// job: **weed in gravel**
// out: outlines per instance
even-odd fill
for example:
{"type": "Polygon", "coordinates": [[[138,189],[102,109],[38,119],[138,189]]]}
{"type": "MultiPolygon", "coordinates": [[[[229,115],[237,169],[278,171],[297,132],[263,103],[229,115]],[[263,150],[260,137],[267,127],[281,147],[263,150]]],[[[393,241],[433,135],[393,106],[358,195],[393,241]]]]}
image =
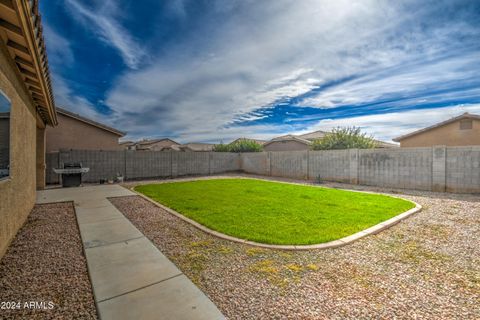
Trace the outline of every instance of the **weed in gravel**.
{"type": "Polygon", "coordinates": [[[286,295],[288,286],[292,280],[298,283],[300,281],[300,277],[296,276],[286,275],[281,272],[281,268],[272,260],[266,259],[268,260],[263,260],[258,262],[251,266],[250,271],[256,272],[261,274],[267,278],[271,284],[279,289],[278,294],[282,296],[286,295]]]}
{"type": "Polygon", "coordinates": [[[315,264],[309,264],[305,267],[309,270],[313,271],[317,271],[319,270],[319,266],[315,264]]]}
{"type": "Polygon", "coordinates": [[[410,240],[405,243],[398,245],[401,246],[401,252],[399,256],[400,260],[404,262],[411,263],[419,263],[425,260],[447,261],[451,259],[450,257],[444,254],[432,251],[420,245],[417,241],[410,240]]]}
{"type": "Polygon", "coordinates": [[[291,264],[286,265],[286,268],[291,271],[296,272],[300,272],[304,270],[303,266],[296,264],[293,263],[291,264]]]}
{"type": "Polygon", "coordinates": [[[190,250],[185,257],[187,263],[192,270],[199,272],[204,270],[205,268],[205,263],[207,259],[205,255],[194,250],[190,250]]]}
{"type": "Polygon", "coordinates": [[[428,230],[436,236],[437,236],[446,240],[447,240],[451,233],[452,233],[452,229],[450,227],[440,224],[433,224],[428,226],[428,230]]]}
{"type": "Polygon", "coordinates": [[[218,249],[218,253],[225,254],[229,254],[233,253],[233,249],[231,247],[223,246],[223,245],[218,249]]]}
{"type": "Polygon", "coordinates": [[[195,241],[190,243],[190,246],[193,247],[197,247],[208,248],[212,243],[212,241],[210,240],[206,240],[202,241],[195,241]]]}
{"type": "Polygon", "coordinates": [[[283,258],[288,259],[292,258],[292,254],[289,252],[280,251],[278,255],[283,258]]]}
{"type": "Polygon", "coordinates": [[[264,249],[256,248],[250,248],[245,251],[247,255],[251,257],[255,257],[260,255],[264,253],[265,253],[265,251],[264,249]]]}
{"type": "Polygon", "coordinates": [[[269,275],[276,274],[279,272],[279,268],[276,266],[274,261],[272,260],[266,259],[268,260],[262,260],[257,262],[253,264],[249,267],[249,271],[269,275]]]}

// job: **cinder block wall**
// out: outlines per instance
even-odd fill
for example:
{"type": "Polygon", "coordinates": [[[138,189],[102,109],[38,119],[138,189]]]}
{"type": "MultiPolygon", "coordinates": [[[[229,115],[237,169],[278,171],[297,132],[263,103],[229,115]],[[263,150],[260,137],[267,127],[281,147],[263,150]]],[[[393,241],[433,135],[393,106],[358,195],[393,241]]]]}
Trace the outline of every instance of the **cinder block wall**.
{"type": "Polygon", "coordinates": [[[480,147],[453,147],[437,146],[435,147],[386,149],[310,151],[294,151],[243,153],[187,152],[137,151],[88,151],[72,150],[47,155],[47,175],[50,183],[57,181],[56,175],[51,174],[51,166],[60,167],[66,162],[81,162],[83,166],[90,168],[90,172],[83,177],[85,182],[97,182],[101,179],[111,179],[120,174],[127,179],[140,179],[173,177],[189,175],[205,175],[235,171],[241,171],[253,174],[311,180],[330,181],[383,187],[438,191],[442,192],[475,193],[480,192],[480,147]]]}
{"type": "Polygon", "coordinates": [[[432,148],[398,148],[394,149],[381,149],[359,150],[358,175],[358,183],[364,185],[410,189],[423,190],[432,190],[432,148]]]}
{"type": "Polygon", "coordinates": [[[350,155],[349,150],[329,150],[327,151],[309,151],[309,159],[308,166],[309,168],[308,179],[313,180],[341,182],[350,183],[350,155]]]}
{"type": "Polygon", "coordinates": [[[302,179],[341,182],[384,187],[459,193],[480,193],[480,146],[454,147],[438,146],[434,147],[406,148],[383,149],[311,151],[279,152],[247,153],[241,154],[241,170],[247,173],[302,179]]]}
{"type": "Polygon", "coordinates": [[[24,222],[35,202],[36,182],[36,120],[34,108],[23,84],[18,78],[17,72],[9,57],[3,42],[0,42],[0,88],[11,102],[10,127],[10,177],[0,180],[0,257],[2,257],[10,242],[24,222]]]}
{"type": "Polygon", "coordinates": [[[450,147],[446,148],[445,165],[445,191],[450,192],[473,193],[479,193],[480,191],[479,183],[480,179],[480,146],[476,146],[472,147],[450,147]]]}
{"type": "Polygon", "coordinates": [[[82,166],[91,169],[81,178],[85,182],[97,182],[101,179],[113,179],[119,175],[131,180],[138,179],[161,178],[191,175],[205,175],[236,171],[240,171],[240,157],[237,153],[191,152],[161,151],[133,151],[129,150],[117,151],[83,150],[64,150],[57,153],[51,153],[47,154],[47,184],[59,183],[59,177],[53,172],[53,168],[62,168],[64,163],[80,162],[82,166]]]}

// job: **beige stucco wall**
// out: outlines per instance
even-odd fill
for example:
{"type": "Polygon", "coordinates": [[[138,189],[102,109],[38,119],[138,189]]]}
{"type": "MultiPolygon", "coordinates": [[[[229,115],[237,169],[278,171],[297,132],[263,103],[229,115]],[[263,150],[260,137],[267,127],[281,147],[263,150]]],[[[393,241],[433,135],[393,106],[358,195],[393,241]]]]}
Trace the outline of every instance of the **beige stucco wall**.
{"type": "Polygon", "coordinates": [[[119,136],[111,132],[107,131],[73,118],[57,113],[58,119],[58,126],[54,127],[47,127],[46,132],[46,148],[47,152],[55,152],[61,149],[94,150],[123,150],[122,146],[118,144],[119,136]]]}
{"type": "Polygon", "coordinates": [[[440,127],[435,128],[425,132],[412,136],[400,141],[401,147],[426,147],[438,145],[455,146],[461,146],[480,145],[480,120],[472,119],[472,129],[460,130],[460,121],[456,121],[440,127]]]}
{"type": "Polygon", "coordinates": [[[276,141],[264,146],[264,150],[267,151],[300,151],[309,150],[310,146],[304,144],[297,141],[292,140],[290,141],[276,141]]]}
{"type": "Polygon", "coordinates": [[[11,240],[22,225],[30,212],[35,202],[36,176],[36,123],[35,110],[23,84],[19,78],[12,61],[7,52],[4,44],[0,40],[0,89],[8,98],[11,102],[10,135],[10,177],[0,180],[0,257],[2,257],[11,240]]]}
{"type": "Polygon", "coordinates": [[[46,184],[46,133],[45,135],[46,129],[44,128],[37,128],[36,133],[36,184],[37,190],[44,189],[46,184]]]}

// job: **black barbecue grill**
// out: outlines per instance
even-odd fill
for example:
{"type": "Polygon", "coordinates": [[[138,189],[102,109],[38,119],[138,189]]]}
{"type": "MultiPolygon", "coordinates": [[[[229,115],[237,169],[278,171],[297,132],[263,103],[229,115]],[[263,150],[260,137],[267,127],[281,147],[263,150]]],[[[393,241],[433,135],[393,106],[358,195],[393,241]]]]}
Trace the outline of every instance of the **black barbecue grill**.
{"type": "Polygon", "coordinates": [[[53,169],[56,174],[61,174],[62,178],[62,187],[77,187],[81,185],[82,181],[82,174],[89,172],[89,168],[84,168],[81,163],[64,163],[63,169],[53,169]]]}

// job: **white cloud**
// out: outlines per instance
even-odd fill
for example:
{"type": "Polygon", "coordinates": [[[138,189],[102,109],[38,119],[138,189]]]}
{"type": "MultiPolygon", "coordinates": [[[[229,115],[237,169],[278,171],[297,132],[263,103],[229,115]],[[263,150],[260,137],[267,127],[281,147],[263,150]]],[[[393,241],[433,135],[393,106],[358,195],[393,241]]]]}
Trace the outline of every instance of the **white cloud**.
{"type": "MultiPolygon", "coordinates": [[[[402,107],[421,102],[433,102],[478,96],[480,89],[474,87],[461,93],[447,91],[459,83],[465,84],[474,81],[478,68],[473,67],[478,62],[477,53],[459,45],[463,36],[478,35],[478,28],[467,24],[466,19],[435,22],[428,19],[442,15],[447,2],[437,1],[423,4],[412,1],[388,2],[380,0],[294,1],[215,1],[205,19],[196,23],[197,29],[179,35],[175,42],[157,52],[147,53],[121,24],[118,15],[122,13],[113,1],[105,1],[95,10],[89,9],[78,0],[66,0],[72,16],[118,51],[130,68],[116,79],[106,97],[105,104],[115,112],[110,120],[118,129],[130,131],[130,138],[165,135],[177,137],[184,141],[214,141],[234,139],[239,136],[266,138],[291,130],[289,125],[234,126],[237,120],[248,122],[265,118],[265,114],[256,112],[259,108],[269,107],[274,103],[303,95],[317,88],[348,77],[353,79],[323,89],[298,102],[299,106],[311,106],[321,108],[333,108],[346,104],[361,104],[389,98],[400,98],[405,100],[394,105],[395,113],[334,120],[329,123],[358,123],[381,138],[389,138],[387,126],[401,131],[422,125],[427,113],[401,113],[402,107]],[[394,115],[408,116],[410,114],[418,115],[419,121],[396,123],[394,115]],[[148,65],[140,63],[145,56],[151,57],[148,65]]],[[[188,1],[170,1],[169,9],[188,24],[188,1]]],[[[61,87],[61,96],[72,97],[71,91],[61,87]]],[[[80,96],[70,102],[86,103],[80,96]]]]}
{"type": "Polygon", "coordinates": [[[46,40],[46,45],[48,49],[48,56],[49,60],[55,64],[72,64],[74,61],[74,54],[72,50],[70,42],[53,29],[49,24],[44,22],[43,25],[43,34],[46,40]]]}
{"type": "Polygon", "coordinates": [[[60,107],[89,118],[103,123],[112,123],[106,119],[105,120],[105,116],[98,112],[95,108],[93,104],[85,98],[77,94],[69,87],[67,83],[62,77],[55,73],[52,73],[52,79],[55,90],[54,92],[55,96],[55,102],[56,106],[60,107]]]}
{"type": "Polygon", "coordinates": [[[76,0],[66,0],[66,3],[69,7],[69,11],[73,17],[82,23],[87,28],[98,35],[103,41],[116,49],[122,57],[126,65],[133,69],[136,69],[146,54],[144,50],[132,36],[115,19],[114,14],[119,11],[114,1],[101,1],[102,5],[94,11],[88,8],[76,0]]]}
{"type": "Polygon", "coordinates": [[[472,105],[460,105],[442,108],[437,108],[388,113],[345,118],[341,119],[324,119],[302,131],[293,132],[293,134],[301,134],[317,130],[329,131],[334,128],[341,127],[355,126],[360,128],[365,132],[373,136],[378,139],[391,142],[392,139],[419,129],[427,127],[467,112],[476,114],[480,114],[480,104],[474,104],[472,105]]]}
{"type": "MultiPolygon", "coordinates": [[[[226,23],[212,34],[202,34],[212,29],[194,30],[199,38],[205,37],[205,41],[190,54],[187,49],[191,43],[182,43],[180,38],[177,47],[171,48],[167,55],[161,56],[149,67],[139,71],[128,72],[119,79],[107,96],[106,104],[118,112],[121,125],[126,126],[135,134],[142,132],[193,132],[209,130],[214,134],[222,134],[221,129],[240,115],[248,113],[282,99],[304,94],[325,81],[348,75],[362,67],[367,53],[356,53],[372,35],[373,30],[393,25],[394,10],[377,1],[352,2],[348,1],[325,2],[309,1],[295,2],[279,1],[266,3],[257,3],[253,6],[227,13],[230,17],[226,23]],[[341,62],[337,56],[348,47],[355,48],[353,56],[348,55],[341,62]]],[[[251,127],[246,127],[242,130],[253,132],[251,127]]],[[[392,63],[390,58],[385,64],[392,63]]]]}
{"type": "Polygon", "coordinates": [[[394,97],[400,98],[405,101],[395,103],[397,107],[412,102],[413,98],[419,95],[429,98],[422,102],[432,101],[431,102],[445,101],[452,98],[459,99],[461,98],[480,95],[480,88],[463,89],[469,82],[477,81],[478,71],[474,67],[478,62],[478,52],[457,56],[451,56],[431,62],[427,61],[417,62],[412,65],[407,64],[374,72],[339,85],[331,87],[314,96],[301,101],[299,105],[323,108],[331,108],[343,105],[354,104],[364,104],[394,97]],[[462,92],[457,92],[452,89],[459,88],[462,92]]]}
{"type": "Polygon", "coordinates": [[[50,71],[54,89],[55,104],[59,107],[67,109],[71,111],[101,122],[111,122],[104,118],[104,116],[97,111],[92,103],[71,89],[66,80],[62,77],[60,68],[62,68],[74,62],[74,53],[70,41],[62,36],[48,24],[44,22],[43,27],[44,35],[46,39],[46,44],[48,51],[48,55],[51,67],[50,71]]]}
{"type": "MultiPolygon", "coordinates": [[[[438,9],[436,5],[414,7],[417,11],[412,13],[410,4],[368,0],[364,1],[333,1],[329,2],[309,1],[295,2],[287,1],[265,2],[229,11],[230,7],[223,7],[229,18],[221,28],[210,34],[202,33],[212,28],[195,30],[197,37],[206,39],[190,53],[187,49],[191,43],[184,43],[179,39],[178,47],[172,47],[168,55],[160,56],[149,68],[125,74],[108,94],[107,105],[119,112],[120,120],[128,115],[139,118],[137,122],[130,118],[128,122],[133,131],[155,132],[160,127],[162,132],[175,132],[183,134],[199,132],[210,130],[212,134],[223,135],[225,125],[237,120],[252,121],[265,116],[250,114],[254,110],[288,98],[299,96],[325,83],[353,75],[364,74],[359,78],[327,89],[299,104],[330,108],[345,104],[365,103],[393,95],[413,96],[433,84],[444,83],[448,85],[451,81],[471,77],[476,70],[465,70],[476,57],[443,57],[445,43],[452,45],[456,35],[471,31],[463,22],[435,28],[424,28],[418,23],[423,17],[438,9]]],[[[449,93],[438,93],[436,100],[449,98],[449,93]]],[[[253,133],[253,127],[241,127],[237,130],[253,133]]]]}

